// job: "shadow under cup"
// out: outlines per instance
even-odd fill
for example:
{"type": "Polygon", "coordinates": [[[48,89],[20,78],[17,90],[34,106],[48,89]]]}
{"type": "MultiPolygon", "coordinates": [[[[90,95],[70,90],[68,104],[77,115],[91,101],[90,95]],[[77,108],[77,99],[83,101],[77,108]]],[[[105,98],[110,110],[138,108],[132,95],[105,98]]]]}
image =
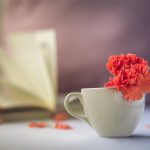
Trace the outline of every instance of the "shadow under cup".
{"type": "Polygon", "coordinates": [[[68,113],[77,118],[86,121],[100,136],[109,137],[126,137],[131,135],[136,127],[140,119],[143,112],[144,112],[145,102],[145,94],[142,99],[134,101],[130,101],[124,100],[121,92],[117,92],[115,88],[88,88],[86,89],[82,89],[81,92],[75,92],[71,93],[66,96],[64,104],[66,109],[68,113]]]}

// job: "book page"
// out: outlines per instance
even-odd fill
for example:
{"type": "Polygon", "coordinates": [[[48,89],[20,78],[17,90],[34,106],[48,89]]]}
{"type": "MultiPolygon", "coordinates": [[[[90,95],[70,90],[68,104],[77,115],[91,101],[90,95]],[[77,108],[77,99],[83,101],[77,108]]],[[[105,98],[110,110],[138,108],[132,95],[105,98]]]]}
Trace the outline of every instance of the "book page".
{"type": "Polygon", "coordinates": [[[57,69],[57,59],[56,55],[57,57],[56,44],[56,35],[54,31],[53,32],[52,30],[50,35],[49,31],[45,30],[46,31],[40,31],[35,33],[35,35],[38,45],[40,48],[41,53],[43,56],[47,66],[47,68],[51,83],[49,84],[52,84],[54,88],[55,92],[56,94],[57,92],[57,83],[58,85],[57,80],[58,76],[56,75],[58,74],[57,69]]]}
{"type": "MultiPolygon", "coordinates": [[[[56,77],[54,77],[54,69],[47,67],[47,61],[46,61],[40,46],[36,37],[38,34],[38,32],[35,32],[31,33],[18,33],[14,34],[10,37],[10,41],[11,53],[8,55],[1,55],[1,61],[0,59],[1,64],[5,77],[6,80],[14,86],[21,89],[27,91],[25,92],[33,95],[37,98],[38,97],[37,101],[41,100],[43,104],[47,107],[52,111],[56,110],[55,109],[56,101],[55,97],[56,93],[55,94],[56,88],[56,77]]],[[[53,60],[52,63],[52,67],[56,60],[56,56],[46,55],[49,56],[49,61],[53,60]],[[50,58],[53,57],[53,59],[50,58]]],[[[52,39],[51,34],[51,31],[48,31],[48,33],[46,32],[46,37],[48,38],[48,34],[51,38],[49,38],[50,41],[52,39]]],[[[57,49],[53,50],[51,51],[57,51],[55,50],[57,49]]],[[[55,47],[52,47],[50,50],[55,47]]],[[[23,96],[25,97],[27,94],[23,96]]]]}
{"type": "Polygon", "coordinates": [[[47,108],[44,103],[38,98],[40,97],[35,97],[35,96],[19,88],[7,83],[5,83],[5,84],[1,90],[0,97],[0,108],[3,109],[10,109],[32,107],[39,107],[47,109],[49,109],[48,105],[47,108]]]}
{"type": "Polygon", "coordinates": [[[24,74],[17,65],[13,60],[10,60],[12,59],[3,52],[5,51],[0,50],[0,65],[1,71],[3,75],[0,80],[2,85],[3,82],[3,84],[8,83],[15,84],[13,85],[20,87],[18,88],[23,88],[24,90],[28,90],[30,87],[30,85],[28,81],[27,83],[25,79],[24,81],[24,76],[23,76],[24,74]]]}

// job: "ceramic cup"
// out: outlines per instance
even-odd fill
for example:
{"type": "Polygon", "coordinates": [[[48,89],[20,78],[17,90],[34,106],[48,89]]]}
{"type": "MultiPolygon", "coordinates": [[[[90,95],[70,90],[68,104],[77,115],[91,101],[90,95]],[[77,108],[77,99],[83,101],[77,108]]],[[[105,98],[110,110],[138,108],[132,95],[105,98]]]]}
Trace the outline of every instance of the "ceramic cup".
{"type": "Polygon", "coordinates": [[[140,119],[143,112],[144,112],[145,100],[145,94],[141,100],[131,101],[124,100],[121,92],[117,92],[115,88],[88,88],[86,89],[81,89],[81,93],[79,92],[74,92],[67,95],[64,102],[65,107],[68,113],[77,118],[86,121],[100,136],[107,137],[126,137],[131,135],[136,127],[140,119]]]}

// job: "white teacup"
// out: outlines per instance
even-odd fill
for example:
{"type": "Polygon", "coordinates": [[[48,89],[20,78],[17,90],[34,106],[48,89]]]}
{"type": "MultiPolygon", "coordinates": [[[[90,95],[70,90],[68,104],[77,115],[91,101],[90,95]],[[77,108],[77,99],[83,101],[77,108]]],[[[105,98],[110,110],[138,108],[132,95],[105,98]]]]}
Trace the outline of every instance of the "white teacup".
{"type": "Polygon", "coordinates": [[[66,109],[68,113],[77,118],[85,121],[100,135],[106,137],[125,137],[130,136],[136,127],[140,119],[143,112],[144,112],[145,102],[145,94],[141,100],[134,101],[130,101],[124,100],[121,92],[117,92],[115,88],[88,88],[86,89],[81,89],[81,93],[79,92],[75,92],[71,93],[66,96],[64,104],[66,109]]]}

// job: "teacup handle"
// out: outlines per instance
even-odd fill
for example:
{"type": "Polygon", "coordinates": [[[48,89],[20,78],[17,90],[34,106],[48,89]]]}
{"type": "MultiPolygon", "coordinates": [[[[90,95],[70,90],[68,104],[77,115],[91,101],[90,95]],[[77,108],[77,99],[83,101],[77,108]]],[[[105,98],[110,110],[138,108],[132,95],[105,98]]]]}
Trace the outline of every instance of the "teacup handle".
{"type": "Polygon", "coordinates": [[[81,120],[86,121],[89,125],[89,122],[83,108],[83,101],[81,93],[77,92],[73,92],[73,93],[68,94],[65,99],[64,104],[65,108],[69,114],[81,120]]]}

